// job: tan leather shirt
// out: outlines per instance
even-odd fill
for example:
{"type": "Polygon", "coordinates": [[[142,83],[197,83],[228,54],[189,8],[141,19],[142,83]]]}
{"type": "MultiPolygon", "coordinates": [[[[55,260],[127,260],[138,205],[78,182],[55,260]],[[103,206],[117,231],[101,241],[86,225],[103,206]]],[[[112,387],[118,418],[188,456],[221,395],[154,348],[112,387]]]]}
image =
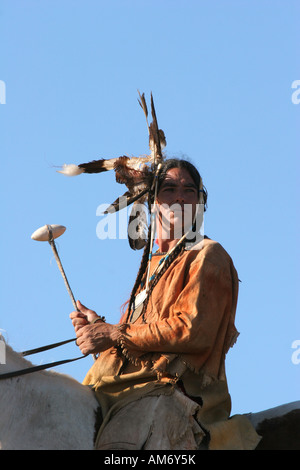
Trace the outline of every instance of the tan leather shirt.
{"type": "MultiPolygon", "coordinates": [[[[227,387],[225,371],[225,357],[228,350],[234,343],[238,335],[234,324],[238,293],[238,276],[230,257],[220,244],[209,239],[204,239],[197,249],[187,250],[177,257],[162,276],[152,292],[144,317],[140,316],[134,323],[129,323],[126,312],[120,322],[119,347],[109,349],[101,354],[86,376],[84,383],[94,386],[105,415],[113,408],[136,398],[140,395],[170,393],[170,388],[180,385],[190,397],[199,398],[202,405],[200,418],[212,435],[213,429],[218,421],[222,422],[221,429],[230,414],[231,402],[227,387]]],[[[257,435],[246,422],[246,434],[250,432],[251,447],[257,441],[257,435]]],[[[153,256],[151,270],[155,268],[161,257],[153,256]]],[[[222,440],[225,433],[221,432],[222,440]]]]}

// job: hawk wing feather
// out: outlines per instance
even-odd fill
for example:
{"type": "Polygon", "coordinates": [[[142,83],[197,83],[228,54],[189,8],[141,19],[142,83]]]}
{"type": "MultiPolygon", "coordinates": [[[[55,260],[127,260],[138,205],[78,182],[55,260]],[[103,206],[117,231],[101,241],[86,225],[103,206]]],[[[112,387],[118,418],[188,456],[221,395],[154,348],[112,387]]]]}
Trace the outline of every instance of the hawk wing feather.
{"type": "Polygon", "coordinates": [[[94,160],[90,162],[81,164],[78,165],[79,168],[83,169],[84,173],[99,173],[107,171],[113,170],[116,162],[119,158],[123,158],[125,157],[118,157],[118,158],[104,159],[94,160]]]}
{"type": "Polygon", "coordinates": [[[108,207],[104,212],[104,214],[111,213],[113,213],[122,209],[130,205],[139,199],[142,199],[144,195],[148,192],[149,189],[150,188],[146,187],[136,194],[132,194],[130,191],[126,191],[122,196],[120,196],[111,204],[108,207]]]}
{"type": "Polygon", "coordinates": [[[148,114],[148,110],[146,102],[144,93],[141,95],[138,89],[138,95],[139,93],[140,101],[138,98],[138,101],[144,112],[146,119],[147,126],[148,128],[148,133],[149,131],[148,114]]]}
{"type": "Polygon", "coordinates": [[[112,213],[118,211],[135,202],[130,217],[130,222],[136,224],[136,232],[137,238],[129,239],[130,246],[134,249],[139,249],[143,247],[146,242],[144,237],[145,227],[145,210],[136,211],[136,205],[139,203],[143,205],[146,200],[146,194],[152,187],[157,166],[163,159],[162,150],[166,145],[166,141],[164,133],[158,126],[153,97],[151,92],[151,111],[152,121],[149,126],[148,119],[148,110],[144,92],[142,96],[138,90],[139,97],[138,101],[145,114],[149,136],[149,142],[150,154],[142,157],[134,157],[122,156],[115,158],[95,160],[77,165],[71,164],[63,166],[60,172],[67,176],[73,176],[85,173],[99,173],[114,170],[117,183],[126,185],[127,191],[108,206],[105,213],[112,213]]]}
{"type": "Polygon", "coordinates": [[[114,166],[116,179],[117,182],[123,184],[123,183],[127,185],[128,189],[133,190],[135,186],[145,182],[146,184],[150,182],[151,174],[148,167],[144,165],[139,169],[131,168],[128,164],[126,157],[120,157],[116,162],[114,166]]]}
{"type": "Polygon", "coordinates": [[[163,159],[162,152],[162,147],[166,146],[166,141],[165,136],[163,131],[159,129],[157,121],[153,97],[151,92],[151,107],[152,121],[149,127],[149,145],[151,152],[153,163],[159,164],[163,159]]]}

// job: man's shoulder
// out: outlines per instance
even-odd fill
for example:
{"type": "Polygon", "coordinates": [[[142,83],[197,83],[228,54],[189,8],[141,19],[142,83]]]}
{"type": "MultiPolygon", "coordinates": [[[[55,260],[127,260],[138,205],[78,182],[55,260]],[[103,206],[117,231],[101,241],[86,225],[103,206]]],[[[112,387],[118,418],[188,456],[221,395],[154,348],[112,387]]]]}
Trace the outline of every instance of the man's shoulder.
{"type": "Polygon", "coordinates": [[[188,252],[184,262],[188,270],[195,272],[199,271],[200,272],[216,276],[229,286],[232,285],[233,278],[238,286],[238,275],[232,259],[228,253],[220,243],[207,237],[205,237],[200,243],[198,247],[188,252]]]}
{"type": "Polygon", "coordinates": [[[217,252],[229,255],[228,254],[221,244],[218,242],[206,236],[204,236],[199,242],[188,247],[188,251],[202,252],[202,254],[213,253],[217,252]]]}
{"type": "Polygon", "coordinates": [[[200,242],[191,247],[189,251],[192,253],[192,256],[196,262],[201,258],[205,257],[206,260],[218,265],[220,264],[224,265],[224,263],[229,263],[232,261],[230,256],[223,246],[218,242],[205,236],[200,242]]]}

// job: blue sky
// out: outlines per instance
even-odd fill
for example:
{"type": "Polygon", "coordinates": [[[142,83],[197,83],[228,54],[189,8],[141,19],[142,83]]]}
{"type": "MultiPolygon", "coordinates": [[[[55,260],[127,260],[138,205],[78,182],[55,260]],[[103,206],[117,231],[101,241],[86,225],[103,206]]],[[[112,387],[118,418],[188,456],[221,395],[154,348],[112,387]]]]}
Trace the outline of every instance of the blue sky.
{"type": "MultiPolygon", "coordinates": [[[[0,94],[1,217],[1,328],[10,344],[19,351],[74,337],[69,315],[73,308],[48,244],[31,241],[32,232],[46,223],[66,225],[67,231],[56,243],[75,297],[113,323],[118,321],[122,304],[127,300],[138,269],[141,253],[132,251],[126,240],[99,240],[96,235],[98,205],[113,201],[125,189],[115,182],[113,174],[89,175],[67,178],[57,173],[55,166],[65,163],[80,163],[104,157],[145,154],[148,150],[145,119],[137,100],[137,88],[148,97],[153,92],[159,124],[167,138],[166,156],[185,156],[199,168],[208,191],[208,209],[205,216],[205,233],[222,244],[232,257],[241,279],[236,324],[241,336],[227,357],[227,372],[234,413],[257,411],[299,399],[299,364],[292,357],[300,358],[292,344],[300,340],[299,319],[299,105],[292,84],[299,79],[299,2],[291,0],[214,1],[194,0],[112,0],[108,2],[100,0],[0,0],[0,79],[5,85],[5,105],[0,94]]],[[[33,362],[40,363],[78,356],[78,349],[73,344],[32,358],[33,362]]],[[[92,362],[91,357],[58,369],[81,381],[92,362]]]]}

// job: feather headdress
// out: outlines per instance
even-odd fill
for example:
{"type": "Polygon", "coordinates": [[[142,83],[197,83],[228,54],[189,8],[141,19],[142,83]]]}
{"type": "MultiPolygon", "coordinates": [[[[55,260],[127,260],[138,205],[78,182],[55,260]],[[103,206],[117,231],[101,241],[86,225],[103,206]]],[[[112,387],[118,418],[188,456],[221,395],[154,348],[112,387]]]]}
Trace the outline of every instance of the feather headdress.
{"type": "Polygon", "coordinates": [[[59,172],[67,176],[75,176],[84,173],[100,173],[115,170],[116,183],[125,184],[127,188],[126,192],[109,205],[105,212],[110,213],[116,212],[133,203],[133,206],[129,220],[129,226],[135,226],[135,235],[128,233],[129,243],[132,249],[142,249],[146,242],[146,233],[147,220],[145,203],[148,202],[148,198],[150,191],[154,189],[155,176],[160,165],[164,159],[162,150],[166,145],[166,141],[164,133],[158,126],[152,93],[151,94],[151,108],[152,122],[148,124],[148,110],[144,94],[137,93],[140,95],[138,101],[144,112],[146,119],[149,137],[149,144],[150,154],[142,157],[134,157],[122,156],[115,158],[95,160],[87,163],[77,164],[64,164],[59,172]]]}

